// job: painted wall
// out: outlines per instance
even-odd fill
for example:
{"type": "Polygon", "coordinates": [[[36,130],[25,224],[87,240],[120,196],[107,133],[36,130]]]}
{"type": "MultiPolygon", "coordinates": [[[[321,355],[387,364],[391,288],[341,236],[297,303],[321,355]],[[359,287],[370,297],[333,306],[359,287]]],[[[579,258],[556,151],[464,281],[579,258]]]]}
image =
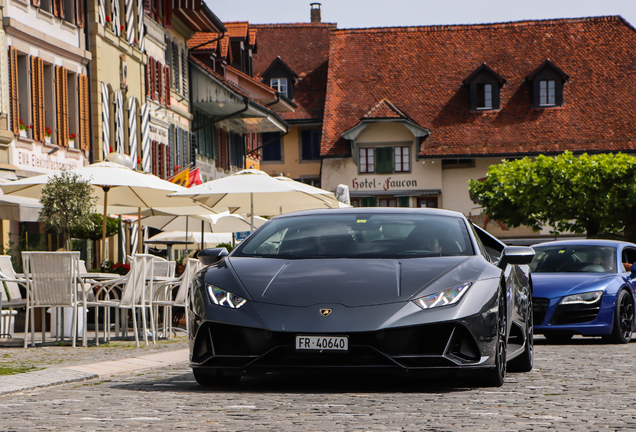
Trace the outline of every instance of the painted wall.
{"type": "Polygon", "coordinates": [[[297,126],[290,126],[290,132],[282,138],[282,163],[277,161],[261,161],[260,165],[262,170],[271,175],[276,176],[282,173],[284,176],[296,179],[303,178],[316,177],[320,177],[320,160],[312,161],[305,161],[301,160],[301,156],[300,133],[301,129],[297,126]]]}

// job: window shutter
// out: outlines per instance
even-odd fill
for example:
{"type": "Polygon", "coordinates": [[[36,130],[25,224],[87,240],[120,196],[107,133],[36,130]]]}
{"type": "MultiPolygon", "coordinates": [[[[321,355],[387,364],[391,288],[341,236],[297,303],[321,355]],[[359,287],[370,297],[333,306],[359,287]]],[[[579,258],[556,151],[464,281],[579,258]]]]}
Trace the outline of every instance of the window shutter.
{"type": "Polygon", "coordinates": [[[174,169],[175,165],[174,158],[174,151],[175,147],[174,140],[174,125],[170,123],[168,133],[168,148],[169,148],[168,152],[169,156],[168,160],[169,174],[169,178],[176,174],[174,169]]]}
{"type": "Polygon", "coordinates": [[[81,28],[85,27],[84,26],[84,0],[77,0],[75,1],[76,21],[76,25],[81,28]]]}
{"type": "Polygon", "coordinates": [[[376,173],[393,173],[393,147],[378,147],[375,152],[376,158],[376,173]]]}
{"type": "Polygon", "coordinates": [[[182,47],[181,52],[181,59],[182,71],[181,69],[182,77],[182,93],[184,97],[187,97],[188,93],[188,84],[187,63],[187,59],[185,50],[182,47]]]}
{"type": "Polygon", "coordinates": [[[39,134],[39,125],[40,121],[39,117],[38,100],[39,87],[38,83],[37,58],[34,56],[30,56],[31,84],[31,96],[32,118],[33,133],[32,137],[34,140],[41,141],[42,139],[39,134]]]}
{"type": "Polygon", "coordinates": [[[176,93],[180,93],[180,85],[179,62],[179,50],[177,42],[172,42],[172,70],[174,81],[173,85],[176,93]]]}
{"type": "Polygon", "coordinates": [[[80,149],[86,151],[90,149],[89,141],[89,100],[88,79],[87,75],[79,75],[79,114],[80,118],[79,125],[79,139],[80,149]]]}
{"type": "Polygon", "coordinates": [[[17,51],[13,46],[9,46],[9,93],[10,99],[11,129],[14,134],[19,134],[19,100],[18,93],[17,70],[17,51]]]}
{"type": "Polygon", "coordinates": [[[151,98],[151,82],[150,78],[151,72],[151,62],[149,58],[148,61],[146,65],[145,66],[145,78],[146,96],[147,98],[151,98]]]}
{"type": "Polygon", "coordinates": [[[155,66],[156,64],[153,57],[149,57],[148,61],[150,69],[150,96],[152,100],[156,100],[155,86],[156,84],[156,77],[155,66]]]}
{"type": "Polygon", "coordinates": [[[31,0],[31,4],[36,7],[40,7],[40,0],[31,0]]]}
{"type": "Polygon", "coordinates": [[[165,95],[164,97],[166,106],[171,106],[170,80],[170,68],[167,64],[164,67],[164,87],[165,95]]]}
{"type": "Polygon", "coordinates": [[[175,168],[178,167],[175,171],[175,173],[179,172],[182,167],[183,169],[183,165],[181,155],[181,129],[177,126],[175,132],[176,138],[175,145],[176,151],[176,155],[175,168]]]}
{"type": "Polygon", "coordinates": [[[197,137],[196,133],[191,132],[190,135],[191,146],[190,147],[190,162],[191,166],[196,164],[197,146],[197,137]]]}
{"type": "Polygon", "coordinates": [[[63,95],[62,74],[62,67],[55,65],[55,82],[56,104],[56,112],[57,134],[57,144],[63,147],[65,142],[64,137],[63,105],[64,99],[63,95]]]}
{"type": "Polygon", "coordinates": [[[156,87],[158,102],[161,104],[165,103],[164,102],[163,79],[163,68],[160,62],[157,59],[156,64],[156,87]]]}
{"type": "Polygon", "coordinates": [[[152,143],[152,161],[151,159],[152,165],[152,173],[153,175],[157,175],[157,141],[153,140],[152,143]]]}
{"type": "Polygon", "coordinates": [[[401,207],[410,207],[410,197],[398,197],[398,206],[401,207]]]}
{"type": "Polygon", "coordinates": [[[45,116],[44,95],[44,69],[43,71],[44,61],[40,58],[36,58],[37,74],[37,83],[38,91],[37,106],[39,121],[38,132],[41,140],[43,141],[45,138],[45,124],[46,120],[45,116]]]}
{"type": "Polygon", "coordinates": [[[59,7],[60,0],[52,0],[52,3],[53,15],[58,17],[60,16],[59,7]]]}
{"type": "Polygon", "coordinates": [[[172,29],[172,11],[173,7],[172,4],[173,2],[168,0],[164,0],[163,3],[163,11],[164,27],[168,29],[172,29]]]}
{"type": "Polygon", "coordinates": [[[163,143],[157,143],[158,163],[158,176],[163,179],[165,179],[165,154],[164,147],[163,143]]]}

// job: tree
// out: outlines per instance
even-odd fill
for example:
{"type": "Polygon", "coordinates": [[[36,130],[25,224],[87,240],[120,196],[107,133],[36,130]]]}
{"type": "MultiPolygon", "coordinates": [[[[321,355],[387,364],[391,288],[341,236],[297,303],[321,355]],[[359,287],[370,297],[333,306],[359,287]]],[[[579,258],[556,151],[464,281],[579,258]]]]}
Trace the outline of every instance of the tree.
{"type": "Polygon", "coordinates": [[[92,224],[89,218],[96,199],[93,195],[92,186],[79,175],[68,171],[63,171],[52,177],[42,189],[42,195],[40,199],[43,208],[40,213],[40,221],[44,223],[46,230],[51,229],[58,233],[62,232],[65,243],[65,249],[70,251],[70,230],[77,227],[86,227],[92,224]]]}
{"type": "Polygon", "coordinates": [[[491,166],[484,181],[469,180],[469,191],[490,218],[499,220],[512,227],[523,225],[530,226],[536,231],[548,226],[556,233],[568,232],[585,233],[590,237],[600,234],[621,233],[630,241],[636,241],[636,157],[620,154],[583,155],[576,157],[570,152],[554,157],[539,156],[535,161],[525,158],[491,166]]]}
{"type": "MultiPolygon", "coordinates": [[[[90,223],[80,226],[76,226],[71,229],[71,233],[74,238],[96,240],[101,240],[103,231],[103,215],[99,213],[93,213],[88,216],[90,223]]],[[[107,222],[106,237],[110,237],[118,233],[119,227],[119,219],[107,216],[107,222]]]]}

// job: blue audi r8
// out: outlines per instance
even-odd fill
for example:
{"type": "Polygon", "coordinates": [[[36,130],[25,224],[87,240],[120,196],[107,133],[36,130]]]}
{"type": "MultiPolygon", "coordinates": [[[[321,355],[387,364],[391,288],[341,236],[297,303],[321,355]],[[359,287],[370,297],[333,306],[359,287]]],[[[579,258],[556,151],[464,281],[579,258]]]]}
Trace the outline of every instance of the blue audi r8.
{"type": "Polygon", "coordinates": [[[607,240],[571,240],[548,242],[533,246],[537,253],[531,265],[533,289],[534,334],[542,334],[548,339],[564,341],[569,339],[575,334],[586,336],[601,336],[609,342],[618,343],[627,343],[631,340],[635,318],[634,309],[636,294],[636,266],[632,266],[636,261],[636,244],[607,240]]]}

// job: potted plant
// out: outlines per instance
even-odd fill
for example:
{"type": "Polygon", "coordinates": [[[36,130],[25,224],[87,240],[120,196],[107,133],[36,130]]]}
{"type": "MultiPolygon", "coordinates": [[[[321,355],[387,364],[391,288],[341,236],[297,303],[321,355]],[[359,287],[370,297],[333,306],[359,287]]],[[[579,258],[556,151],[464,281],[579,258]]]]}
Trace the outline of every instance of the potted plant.
{"type": "Polygon", "coordinates": [[[19,133],[21,137],[28,137],[28,132],[27,132],[29,128],[23,121],[22,119],[19,119],[19,133]]]}
{"type": "Polygon", "coordinates": [[[76,136],[74,133],[71,133],[69,136],[69,147],[74,147],[76,136]]]}
{"type": "Polygon", "coordinates": [[[45,128],[45,142],[50,144],[51,142],[52,131],[47,125],[45,128]]]}

